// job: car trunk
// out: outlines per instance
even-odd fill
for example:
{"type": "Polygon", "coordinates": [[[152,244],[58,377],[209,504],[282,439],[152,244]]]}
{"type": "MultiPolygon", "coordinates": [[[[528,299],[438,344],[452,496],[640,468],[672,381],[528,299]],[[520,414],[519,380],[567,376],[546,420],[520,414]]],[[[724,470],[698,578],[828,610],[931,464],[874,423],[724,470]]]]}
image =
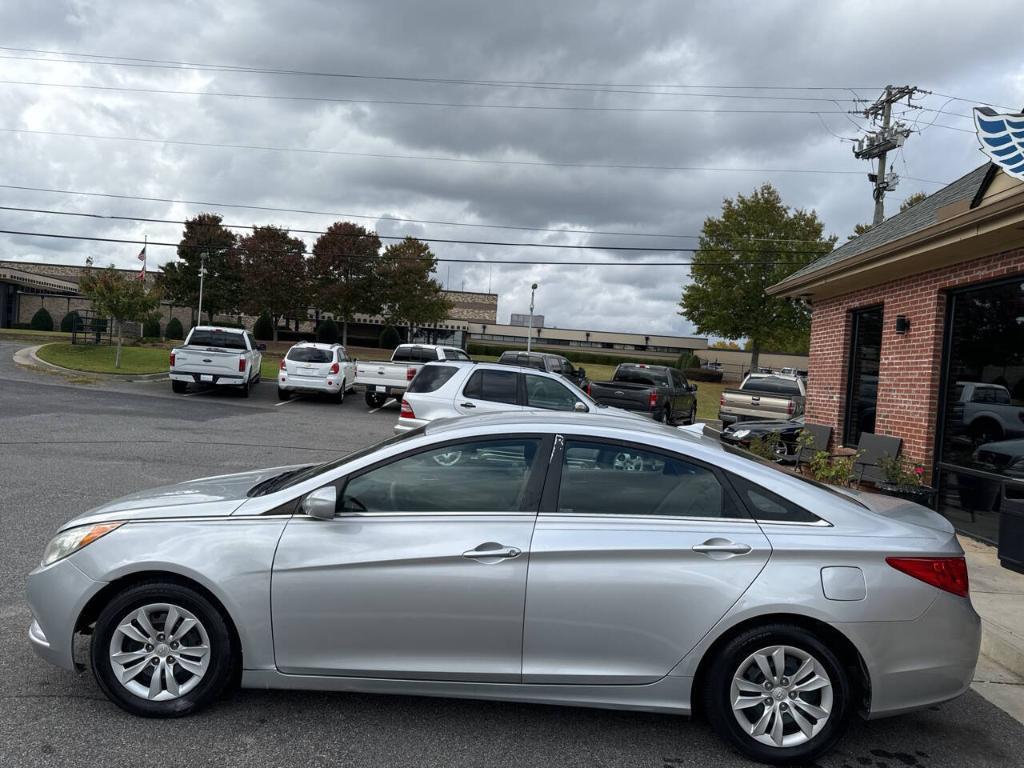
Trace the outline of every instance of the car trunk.
{"type": "Polygon", "coordinates": [[[609,381],[611,382],[595,382],[591,384],[590,396],[602,404],[633,411],[638,410],[646,411],[650,409],[649,401],[650,393],[654,388],[652,385],[639,383],[609,381]]]}
{"type": "Polygon", "coordinates": [[[946,518],[926,507],[916,503],[895,497],[874,493],[836,487],[835,490],[848,496],[866,507],[876,514],[892,519],[937,531],[954,534],[954,527],[946,518]]]}
{"type": "Polygon", "coordinates": [[[285,364],[289,382],[296,384],[301,383],[303,380],[321,382],[330,374],[333,360],[331,355],[327,355],[327,359],[314,361],[295,360],[285,357],[285,364]]]}
{"type": "Polygon", "coordinates": [[[230,377],[237,378],[245,374],[245,370],[239,371],[239,361],[245,352],[238,350],[207,348],[186,347],[178,349],[175,353],[174,373],[197,373],[203,376],[230,377]]]}

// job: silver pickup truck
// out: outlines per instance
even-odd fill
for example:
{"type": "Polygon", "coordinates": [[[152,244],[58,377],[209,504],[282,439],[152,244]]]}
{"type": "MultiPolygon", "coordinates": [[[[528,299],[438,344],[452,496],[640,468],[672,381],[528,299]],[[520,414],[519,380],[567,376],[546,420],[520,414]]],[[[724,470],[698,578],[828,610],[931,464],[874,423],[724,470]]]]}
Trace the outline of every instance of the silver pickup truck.
{"type": "Polygon", "coordinates": [[[390,362],[376,361],[362,361],[357,363],[354,384],[364,386],[366,404],[372,408],[379,408],[389,399],[400,399],[421,367],[427,363],[441,361],[461,361],[468,362],[472,359],[462,350],[451,346],[419,344],[402,344],[395,349],[390,362]]]}
{"type": "Polygon", "coordinates": [[[720,400],[719,418],[725,426],[742,421],[772,419],[790,419],[804,414],[806,387],[803,377],[791,375],[752,373],[748,375],[739,388],[723,390],[720,400]]]}

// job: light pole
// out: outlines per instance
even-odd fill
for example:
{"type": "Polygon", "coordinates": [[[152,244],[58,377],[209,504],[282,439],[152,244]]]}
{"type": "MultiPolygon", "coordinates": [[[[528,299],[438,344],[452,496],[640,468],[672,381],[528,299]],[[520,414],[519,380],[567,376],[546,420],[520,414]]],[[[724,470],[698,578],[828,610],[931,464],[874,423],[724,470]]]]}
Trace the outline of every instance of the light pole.
{"type": "Polygon", "coordinates": [[[205,263],[209,253],[205,251],[201,253],[201,264],[199,272],[200,280],[199,292],[198,309],[197,325],[201,325],[202,321],[201,315],[202,311],[202,303],[203,293],[204,277],[206,272],[205,263]]]}
{"type": "Polygon", "coordinates": [[[531,285],[531,294],[530,311],[528,325],[527,352],[531,351],[532,334],[533,326],[534,302],[535,292],[538,286],[537,282],[531,285]]]}

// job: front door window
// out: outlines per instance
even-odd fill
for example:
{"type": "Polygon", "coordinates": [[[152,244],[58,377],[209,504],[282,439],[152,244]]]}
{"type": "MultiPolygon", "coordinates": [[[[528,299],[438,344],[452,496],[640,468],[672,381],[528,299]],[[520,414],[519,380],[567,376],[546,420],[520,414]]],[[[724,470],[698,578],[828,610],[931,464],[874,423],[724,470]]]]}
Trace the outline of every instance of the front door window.
{"type": "Polygon", "coordinates": [[[844,444],[851,446],[858,445],[861,433],[874,433],[875,427],[883,317],[883,308],[879,306],[852,312],[852,324],[850,362],[847,396],[847,405],[844,436],[844,444]]]}

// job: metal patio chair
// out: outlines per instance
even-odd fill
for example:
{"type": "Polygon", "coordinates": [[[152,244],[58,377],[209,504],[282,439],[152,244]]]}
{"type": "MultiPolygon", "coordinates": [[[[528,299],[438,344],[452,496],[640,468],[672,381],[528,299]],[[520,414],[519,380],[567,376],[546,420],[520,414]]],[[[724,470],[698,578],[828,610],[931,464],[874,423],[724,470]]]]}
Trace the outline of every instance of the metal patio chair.
{"type": "Polygon", "coordinates": [[[879,463],[884,456],[897,457],[903,440],[898,437],[868,433],[862,433],[857,448],[858,454],[854,464],[854,470],[857,476],[858,483],[867,482],[876,485],[885,479],[879,463]]]}
{"type": "Polygon", "coordinates": [[[799,449],[797,456],[797,466],[808,463],[816,452],[828,450],[828,446],[832,431],[832,427],[828,425],[806,423],[801,433],[805,433],[810,436],[810,443],[806,446],[799,449]]]}

